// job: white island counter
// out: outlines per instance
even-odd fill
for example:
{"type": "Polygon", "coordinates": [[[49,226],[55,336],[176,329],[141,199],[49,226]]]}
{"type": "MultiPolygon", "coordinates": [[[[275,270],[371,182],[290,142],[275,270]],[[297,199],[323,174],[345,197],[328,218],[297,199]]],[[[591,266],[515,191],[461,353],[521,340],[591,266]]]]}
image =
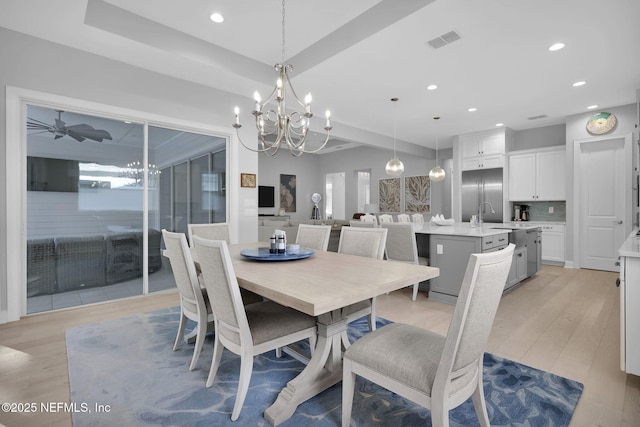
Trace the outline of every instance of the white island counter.
{"type": "Polygon", "coordinates": [[[628,237],[618,251],[620,262],[620,275],[618,283],[620,290],[620,317],[621,347],[620,351],[621,359],[621,369],[629,374],[640,375],[640,258],[640,237],[637,226],[628,237]]]}

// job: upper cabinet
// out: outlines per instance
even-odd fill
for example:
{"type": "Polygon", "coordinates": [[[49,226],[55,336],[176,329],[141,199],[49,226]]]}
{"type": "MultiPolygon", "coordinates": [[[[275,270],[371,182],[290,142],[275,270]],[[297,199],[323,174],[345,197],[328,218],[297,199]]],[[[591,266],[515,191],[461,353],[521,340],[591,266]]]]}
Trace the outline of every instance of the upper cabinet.
{"type": "Polygon", "coordinates": [[[462,170],[468,170],[492,168],[504,167],[504,160],[506,149],[506,129],[500,129],[484,132],[479,132],[470,134],[460,135],[460,151],[462,155],[462,170]]]}
{"type": "Polygon", "coordinates": [[[508,162],[508,184],[509,201],[554,201],[566,199],[565,178],[565,146],[541,150],[529,150],[511,153],[508,162]]]}

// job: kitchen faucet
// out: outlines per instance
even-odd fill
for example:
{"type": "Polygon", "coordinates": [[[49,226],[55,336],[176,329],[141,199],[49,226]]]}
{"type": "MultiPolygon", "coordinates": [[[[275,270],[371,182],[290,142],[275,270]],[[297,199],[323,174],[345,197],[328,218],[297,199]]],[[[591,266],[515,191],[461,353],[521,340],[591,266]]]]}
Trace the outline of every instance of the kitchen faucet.
{"type": "Polygon", "coordinates": [[[483,223],[483,216],[482,216],[484,209],[483,211],[483,207],[485,204],[488,205],[491,210],[491,213],[495,213],[495,211],[491,203],[489,202],[481,202],[478,209],[478,223],[480,227],[483,223]]]}

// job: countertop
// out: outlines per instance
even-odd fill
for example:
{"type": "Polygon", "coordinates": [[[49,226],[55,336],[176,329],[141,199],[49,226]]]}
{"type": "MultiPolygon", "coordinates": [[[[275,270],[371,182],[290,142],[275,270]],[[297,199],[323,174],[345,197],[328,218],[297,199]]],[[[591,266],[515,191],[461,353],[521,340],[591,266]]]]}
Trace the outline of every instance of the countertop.
{"type": "Polygon", "coordinates": [[[429,234],[450,235],[455,235],[469,237],[488,237],[511,232],[512,228],[525,229],[532,229],[539,228],[540,225],[519,223],[517,227],[512,226],[511,223],[485,223],[480,227],[471,227],[468,222],[462,223],[455,223],[450,226],[439,226],[430,222],[426,222],[421,226],[416,226],[415,233],[429,234]]]}
{"type": "Polygon", "coordinates": [[[640,236],[637,235],[638,231],[638,227],[635,227],[632,232],[627,238],[622,245],[618,250],[618,256],[635,257],[640,257],[640,236]]]}

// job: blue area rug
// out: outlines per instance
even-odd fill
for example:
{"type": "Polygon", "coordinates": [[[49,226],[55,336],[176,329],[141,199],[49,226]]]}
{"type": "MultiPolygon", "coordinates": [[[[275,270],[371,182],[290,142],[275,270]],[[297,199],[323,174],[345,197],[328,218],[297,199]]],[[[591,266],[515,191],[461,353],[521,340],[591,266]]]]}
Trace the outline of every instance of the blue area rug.
{"type": "MultiPolygon", "coordinates": [[[[215,383],[210,389],[205,386],[212,355],[212,339],[207,340],[195,371],[188,371],[193,345],[183,344],[177,352],[172,351],[179,318],[179,307],[167,309],[70,329],[66,332],[71,398],[77,409],[73,414],[73,426],[269,426],[263,416],[264,410],[273,403],[281,389],[304,368],[301,363],[286,355],[278,360],[273,352],[255,358],[250,387],[238,422],[231,422],[230,415],[234,402],[239,372],[239,357],[225,350],[215,383]]],[[[583,384],[485,353],[484,368],[484,384],[491,426],[529,426],[542,427],[567,426],[583,389],[583,384]]],[[[353,412],[354,425],[431,426],[430,411],[358,377],[353,412]]],[[[299,406],[293,417],[281,425],[286,426],[339,426],[341,417],[341,383],[299,406]]],[[[472,403],[469,400],[450,413],[451,426],[478,426],[472,403]]],[[[349,334],[352,341],[367,332],[366,318],[350,323],[349,334]]],[[[390,322],[378,319],[379,327],[390,322]]]]}

